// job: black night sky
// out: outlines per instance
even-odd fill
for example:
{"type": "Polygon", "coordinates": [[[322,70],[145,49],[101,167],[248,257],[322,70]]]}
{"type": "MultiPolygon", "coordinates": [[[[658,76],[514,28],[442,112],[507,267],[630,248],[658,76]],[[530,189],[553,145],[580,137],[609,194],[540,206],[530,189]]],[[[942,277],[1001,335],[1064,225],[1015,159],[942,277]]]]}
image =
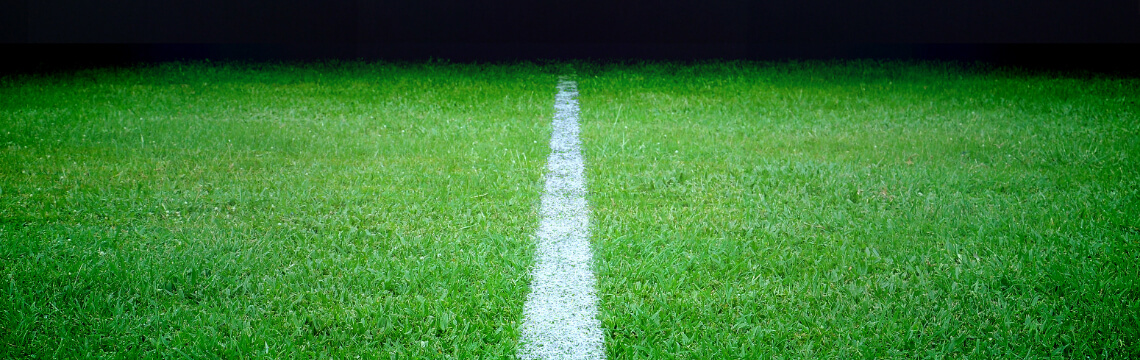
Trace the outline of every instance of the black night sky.
{"type": "Polygon", "coordinates": [[[745,58],[758,59],[807,58],[898,57],[1041,62],[1127,68],[1136,57],[1129,52],[1140,44],[1140,5],[1139,1],[1015,0],[903,1],[899,0],[699,1],[453,1],[353,1],[127,0],[6,0],[0,19],[0,42],[12,56],[8,61],[31,63],[64,56],[76,61],[148,61],[203,58],[291,59],[340,58],[453,58],[457,60],[499,60],[545,58],[637,58],[654,59],[745,58]]]}

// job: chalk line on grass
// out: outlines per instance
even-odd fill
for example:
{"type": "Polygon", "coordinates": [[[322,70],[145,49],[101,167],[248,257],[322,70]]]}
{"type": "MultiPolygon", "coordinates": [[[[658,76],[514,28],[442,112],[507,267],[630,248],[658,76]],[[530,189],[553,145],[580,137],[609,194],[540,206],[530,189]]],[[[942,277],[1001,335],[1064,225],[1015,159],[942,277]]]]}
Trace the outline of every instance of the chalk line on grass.
{"type": "Polygon", "coordinates": [[[558,85],[550,146],[552,150],[548,160],[545,190],[541,202],[541,221],[537,235],[536,264],[532,274],[531,292],[525,304],[518,356],[523,359],[604,359],[604,336],[597,313],[596,281],[591,269],[592,257],[589,241],[589,212],[585,195],[584,161],[580,147],[578,118],[577,87],[574,81],[562,78],[558,85]]]}

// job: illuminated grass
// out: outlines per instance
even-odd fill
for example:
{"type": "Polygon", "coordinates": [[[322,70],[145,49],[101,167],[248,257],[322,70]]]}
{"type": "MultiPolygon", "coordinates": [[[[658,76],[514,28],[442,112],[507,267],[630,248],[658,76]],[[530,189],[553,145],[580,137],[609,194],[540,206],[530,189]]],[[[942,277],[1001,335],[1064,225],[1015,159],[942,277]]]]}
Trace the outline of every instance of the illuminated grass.
{"type": "Polygon", "coordinates": [[[0,92],[0,357],[135,357],[396,358],[507,356],[514,355],[533,247],[530,238],[534,231],[556,74],[531,66],[318,64],[307,66],[201,63],[5,79],[0,92]]]}
{"type": "MultiPolygon", "coordinates": [[[[1137,79],[1082,78],[930,63],[794,63],[576,64],[601,320],[609,358],[1140,358],[1140,115],[1137,79]]],[[[565,66],[329,63],[310,65],[195,63],[0,79],[0,358],[103,357],[136,358],[513,358],[527,289],[557,75],[565,66]]]]}
{"type": "Polygon", "coordinates": [[[1085,79],[963,68],[945,64],[853,62],[849,63],[584,65],[579,69],[584,143],[592,198],[602,316],[610,358],[1136,358],[1140,353],[1140,201],[1140,84],[1134,79],[1085,79]]]}

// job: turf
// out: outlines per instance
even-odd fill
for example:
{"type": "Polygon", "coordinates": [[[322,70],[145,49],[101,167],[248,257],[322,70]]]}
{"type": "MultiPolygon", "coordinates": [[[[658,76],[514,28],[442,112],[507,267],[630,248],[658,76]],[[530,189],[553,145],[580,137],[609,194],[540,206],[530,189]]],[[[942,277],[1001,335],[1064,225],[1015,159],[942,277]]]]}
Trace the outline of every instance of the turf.
{"type": "Polygon", "coordinates": [[[5,78],[0,91],[0,358],[434,358],[508,357],[514,355],[529,273],[545,159],[556,73],[528,64],[504,65],[324,63],[288,65],[201,62],[5,78]]]}
{"type": "Polygon", "coordinates": [[[584,145],[588,164],[602,319],[610,359],[726,358],[1140,358],[1140,115],[1139,80],[1024,71],[947,63],[851,62],[583,64],[579,66],[584,145]]]}
{"type": "Polygon", "coordinates": [[[0,358],[514,358],[531,266],[557,77],[572,64],[577,75],[600,310],[608,358],[1138,358],[1140,349],[1140,80],[1083,74],[1032,72],[953,63],[852,61],[848,62],[573,63],[487,64],[329,62],[305,64],[175,63],[0,78],[0,358]]]}

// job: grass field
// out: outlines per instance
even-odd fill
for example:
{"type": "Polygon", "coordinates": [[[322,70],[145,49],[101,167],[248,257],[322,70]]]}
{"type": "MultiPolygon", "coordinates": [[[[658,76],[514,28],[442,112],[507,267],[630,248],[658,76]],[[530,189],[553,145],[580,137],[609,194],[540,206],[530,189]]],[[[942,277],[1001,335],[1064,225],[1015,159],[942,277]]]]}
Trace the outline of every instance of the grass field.
{"type": "Polygon", "coordinates": [[[556,77],[527,67],[328,64],[315,66],[174,64],[139,69],[107,70],[6,80],[0,92],[0,192],[0,276],[0,357],[134,357],[399,358],[513,356],[533,249],[530,238],[534,231],[551,114],[550,96],[556,77]]]}
{"type": "MultiPolygon", "coordinates": [[[[1140,80],[1026,72],[942,63],[854,62],[572,64],[577,75],[600,307],[608,358],[1140,358],[1140,89],[1140,80]]],[[[514,358],[533,254],[556,83],[568,64],[379,64],[352,62],[308,64],[181,63],[0,78],[0,358],[514,358]]]]}
{"type": "Polygon", "coordinates": [[[845,64],[820,63],[599,66],[579,69],[588,177],[591,185],[603,327],[607,330],[610,358],[1135,358],[1140,356],[1140,143],[1140,80],[1070,78],[928,64],[854,62],[845,64]]]}

